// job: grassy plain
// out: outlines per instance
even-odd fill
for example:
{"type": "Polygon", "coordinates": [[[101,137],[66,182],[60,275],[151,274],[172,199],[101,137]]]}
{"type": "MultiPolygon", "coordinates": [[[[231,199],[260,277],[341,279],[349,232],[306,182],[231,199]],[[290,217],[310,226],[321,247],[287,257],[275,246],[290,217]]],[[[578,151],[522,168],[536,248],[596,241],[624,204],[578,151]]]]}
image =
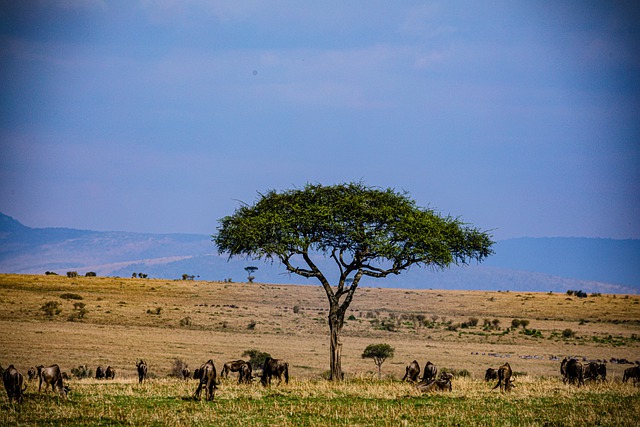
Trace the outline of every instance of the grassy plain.
{"type": "Polygon", "coordinates": [[[70,379],[71,393],[67,400],[48,394],[38,395],[36,382],[28,383],[26,402],[19,408],[9,407],[5,394],[0,400],[0,424],[5,425],[309,425],[420,425],[424,424],[529,425],[636,425],[640,410],[640,388],[619,382],[626,365],[608,363],[608,384],[594,384],[578,389],[564,385],[560,379],[558,358],[571,355],[595,359],[624,358],[633,361],[640,359],[640,296],[606,295],[578,298],[567,294],[362,288],[357,291],[343,331],[343,365],[347,381],[335,385],[319,379],[329,366],[326,298],[320,286],[305,286],[138,279],[11,275],[0,275],[0,364],[14,364],[24,375],[30,366],[58,363],[64,372],[78,366],[113,366],[117,372],[116,382],[70,379]],[[211,357],[220,371],[223,361],[237,359],[247,349],[258,349],[290,362],[292,383],[265,389],[258,385],[239,386],[230,380],[223,381],[213,403],[191,401],[197,383],[167,378],[175,359],[184,360],[193,369],[211,357]],[[441,369],[468,370],[470,377],[453,379],[453,393],[419,396],[410,385],[399,383],[407,363],[416,358],[422,366],[429,360],[441,369]],[[507,360],[517,374],[517,388],[503,396],[481,380],[486,367],[498,367],[507,360]],[[386,342],[396,348],[395,356],[383,365],[384,382],[374,380],[375,364],[359,356],[368,344],[386,342]],[[134,364],[138,358],[146,359],[153,381],[138,386],[134,364]],[[41,307],[49,301],[59,302],[60,313],[47,317],[41,307]],[[513,319],[528,319],[527,329],[510,327],[513,319]],[[85,303],[82,319],[73,303],[85,303]],[[485,321],[498,325],[500,329],[483,328],[485,321]],[[477,326],[463,327],[472,318],[478,319],[477,326]],[[562,336],[569,329],[574,336],[562,336]]]}

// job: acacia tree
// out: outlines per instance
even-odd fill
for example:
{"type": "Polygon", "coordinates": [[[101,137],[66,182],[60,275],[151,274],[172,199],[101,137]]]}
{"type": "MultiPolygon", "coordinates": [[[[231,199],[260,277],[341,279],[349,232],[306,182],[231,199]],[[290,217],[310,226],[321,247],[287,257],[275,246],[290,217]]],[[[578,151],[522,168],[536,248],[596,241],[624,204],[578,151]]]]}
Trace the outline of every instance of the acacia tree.
{"type": "Polygon", "coordinates": [[[283,264],[287,271],[308,278],[317,278],[325,290],[329,303],[328,321],[330,332],[330,379],[337,380],[342,379],[340,334],[344,323],[344,317],[362,277],[382,278],[392,274],[398,274],[414,265],[443,269],[453,264],[465,264],[472,260],[481,261],[493,253],[490,235],[449,216],[443,217],[430,209],[418,207],[406,192],[369,187],[359,182],[328,186],[308,184],[303,188],[278,192],[273,190],[259,196],[254,205],[242,204],[234,213],[219,220],[218,232],[213,237],[220,253],[257,259],[277,260],[283,264]],[[314,260],[318,253],[330,258],[337,277],[333,285],[314,260]]]}
{"type": "Polygon", "coordinates": [[[378,379],[381,380],[381,365],[385,362],[387,358],[393,358],[395,350],[390,344],[383,343],[381,344],[371,344],[366,347],[363,352],[361,356],[363,358],[369,358],[374,359],[375,364],[378,368],[378,379]]]}

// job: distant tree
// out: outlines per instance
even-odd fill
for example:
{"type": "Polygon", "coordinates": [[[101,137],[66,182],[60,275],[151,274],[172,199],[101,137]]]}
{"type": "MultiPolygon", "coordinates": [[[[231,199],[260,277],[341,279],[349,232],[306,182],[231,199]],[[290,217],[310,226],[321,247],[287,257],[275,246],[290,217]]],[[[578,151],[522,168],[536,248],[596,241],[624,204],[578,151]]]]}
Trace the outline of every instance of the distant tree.
{"type": "Polygon", "coordinates": [[[493,253],[493,242],[488,234],[471,227],[455,218],[441,216],[433,210],[417,207],[405,192],[368,187],[360,182],[328,186],[307,184],[304,188],[281,192],[271,191],[261,195],[253,207],[244,203],[231,215],[219,220],[218,233],[213,237],[220,253],[257,259],[279,260],[289,272],[308,278],[316,278],[323,286],[329,303],[328,322],[330,333],[330,379],[338,380],[342,378],[341,356],[342,348],[340,337],[345,315],[362,277],[383,278],[391,274],[397,275],[415,265],[443,269],[453,264],[465,264],[472,260],[481,261],[493,253]],[[322,254],[333,260],[337,273],[337,283],[332,284],[314,260],[314,254],[322,254]]]}
{"type": "Polygon", "coordinates": [[[378,378],[381,379],[381,365],[389,358],[393,358],[395,349],[388,344],[383,343],[381,344],[371,344],[366,347],[363,352],[361,356],[363,358],[369,358],[374,359],[375,364],[378,368],[378,378]]]}
{"type": "Polygon", "coordinates": [[[258,267],[253,266],[244,267],[248,274],[248,281],[249,283],[253,283],[254,278],[255,280],[255,276],[253,276],[253,274],[257,269],[258,271],[258,267]]]}

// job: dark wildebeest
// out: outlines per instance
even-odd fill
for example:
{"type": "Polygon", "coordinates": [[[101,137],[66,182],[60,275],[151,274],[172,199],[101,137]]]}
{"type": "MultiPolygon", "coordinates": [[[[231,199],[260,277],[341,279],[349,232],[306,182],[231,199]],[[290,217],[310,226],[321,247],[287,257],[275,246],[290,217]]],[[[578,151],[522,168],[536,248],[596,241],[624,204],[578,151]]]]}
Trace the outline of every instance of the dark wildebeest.
{"type": "Polygon", "coordinates": [[[200,379],[198,387],[193,396],[200,401],[201,388],[206,387],[206,400],[211,402],[214,398],[214,393],[217,388],[216,384],[217,376],[215,365],[211,359],[204,364],[199,368],[200,375],[200,379]]]}
{"type": "Polygon", "coordinates": [[[428,361],[424,368],[423,375],[421,381],[422,382],[428,382],[436,379],[437,372],[437,368],[429,361],[428,361]]]}
{"type": "Polygon", "coordinates": [[[261,379],[261,383],[265,386],[270,386],[272,377],[277,375],[278,381],[278,385],[280,385],[282,380],[282,376],[284,373],[285,383],[288,384],[289,379],[288,366],[289,366],[287,362],[278,359],[274,359],[267,357],[264,363],[262,373],[261,379]]]}
{"type": "Polygon", "coordinates": [[[37,371],[35,367],[30,367],[28,371],[28,380],[30,381],[36,378],[37,378],[37,371]]]}
{"type": "Polygon", "coordinates": [[[496,369],[492,368],[488,368],[485,373],[485,381],[490,381],[498,379],[498,372],[496,369]]]}
{"type": "Polygon", "coordinates": [[[112,379],[112,381],[115,377],[115,369],[110,366],[108,366],[105,371],[105,378],[108,379],[112,379]]]}
{"type": "Polygon", "coordinates": [[[61,371],[58,365],[55,364],[48,367],[44,367],[43,365],[38,366],[37,369],[39,380],[39,392],[40,394],[43,382],[45,383],[45,392],[49,384],[54,393],[57,387],[59,393],[66,396],[67,390],[63,383],[63,379],[61,371]]]}
{"type": "Polygon", "coordinates": [[[8,395],[9,401],[10,403],[14,400],[18,402],[18,403],[22,403],[23,397],[23,393],[26,389],[26,383],[23,389],[23,383],[24,383],[22,374],[13,366],[15,365],[10,365],[7,369],[2,372],[2,375],[4,386],[8,395]]]}
{"type": "Polygon", "coordinates": [[[146,362],[143,360],[139,360],[136,364],[139,379],[139,383],[142,383],[147,376],[148,368],[146,362]]]}
{"type": "Polygon", "coordinates": [[[193,376],[194,379],[200,379],[202,374],[200,368],[196,368],[194,371],[193,376]]]}
{"type": "Polygon", "coordinates": [[[419,363],[415,360],[408,365],[407,364],[405,376],[403,377],[402,381],[406,381],[417,382],[419,377],[420,372],[420,368],[419,363]]]}
{"type": "Polygon", "coordinates": [[[631,367],[624,370],[623,379],[623,383],[626,383],[629,379],[633,379],[633,381],[634,387],[639,381],[640,383],[640,366],[633,366],[635,367],[631,367]]]}
{"type": "Polygon", "coordinates": [[[569,359],[565,357],[561,363],[561,372],[564,376],[563,381],[564,383],[569,382],[569,384],[577,384],[579,388],[580,385],[584,385],[584,378],[583,374],[584,372],[583,365],[577,359],[573,358],[569,359]]]}
{"type": "Polygon", "coordinates": [[[441,372],[439,379],[440,380],[450,381],[453,379],[454,375],[450,372],[441,372]]]}
{"type": "Polygon", "coordinates": [[[583,375],[585,380],[596,381],[600,380],[602,381],[606,381],[606,364],[597,362],[591,362],[584,366],[584,370],[583,375]]]}
{"type": "Polygon", "coordinates": [[[432,380],[428,382],[421,382],[415,386],[418,390],[422,392],[443,391],[452,391],[451,380],[449,379],[440,379],[438,380],[432,380]]]}
{"type": "Polygon", "coordinates": [[[498,383],[492,388],[495,389],[499,387],[501,391],[509,391],[512,386],[513,380],[511,380],[512,370],[509,363],[507,362],[498,369],[498,383]]]}
{"type": "Polygon", "coordinates": [[[229,374],[229,372],[239,372],[244,364],[247,363],[243,360],[234,360],[236,361],[231,361],[224,364],[221,373],[220,377],[223,378],[227,378],[229,374]]]}
{"type": "Polygon", "coordinates": [[[248,384],[252,382],[253,380],[252,369],[250,363],[246,362],[247,363],[244,363],[240,369],[239,373],[238,382],[239,384],[244,382],[248,384]]]}
{"type": "Polygon", "coordinates": [[[103,367],[102,366],[98,366],[96,369],[95,379],[104,379],[105,377],[105,371],[103,367]]]}
{"type": "Polygon", "coordinates": [[[181,372],[184,380],[187,380],[190,376],[191,373],[189,368],[187,367],[189,366],[185,366],[182,370],[181,372]]]}

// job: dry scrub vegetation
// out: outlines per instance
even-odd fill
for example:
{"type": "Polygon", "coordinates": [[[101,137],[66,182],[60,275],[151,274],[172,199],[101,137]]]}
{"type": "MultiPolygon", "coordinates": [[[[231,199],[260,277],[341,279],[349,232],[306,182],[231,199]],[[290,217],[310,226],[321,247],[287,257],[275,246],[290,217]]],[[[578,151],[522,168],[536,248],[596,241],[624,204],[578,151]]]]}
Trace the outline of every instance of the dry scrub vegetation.
{"type": "Polygon", "coordinates": [[[579,389],[562,384],[557,357],[572,355],[595,359],[640,359],[640,300],[639,296],[604,295],[579,298],[565,294],[358,288],[343,330],[343,366],[347,380],[337,385],[320,380],[329,363],[326,297],[321,287],[121,278],[0,275],[0,364],[14,364],[25,376],[29,366],[57,364],[66,372],[79,365],[115,367],[117,381],[69,380],[72,391],[67,400],[47,395],[38,396],[36,382],[29,383],[23,408],[10,408],[5,393],[0,400],[0,424],[26,425],[47,422],[63,425],[418,425],[426,423],[456,424],[575,425],[591,424],[634,425],[640,414],[639,389],[619,382],[627,365],[608,363],[608,384],[592,384],[579,389]],[[184,360],[193,369],[211,357],[220,371],[224,361],[240,358],[247,349],[258,349],[290,362],[291,384],[264,390],[259,384],[241,386],[225,379],[213,403],[191,401],[196,382],[167,378],[176,359],[184,360]],[[453,379],[453,393],[419,396],[410,385],[399,383],[407,363],[416,358],[422,367],[429,360],[439,367],[471,374],[453,379]],[[485,370],[508,361],[516,374],[518,386],[508,395],[502,395],[481,380],[485,370]],[[395,356],[382,366],[385,381],[374,381],[375,364],[360,357],[367,344],[386,342],[395,347],[395,356]],[[135,377],[135,360],[146,359],[152,380],[139,386],[135,377]],[[527,321],[526,326],[512,327],[514,319],[527,321]]]}

